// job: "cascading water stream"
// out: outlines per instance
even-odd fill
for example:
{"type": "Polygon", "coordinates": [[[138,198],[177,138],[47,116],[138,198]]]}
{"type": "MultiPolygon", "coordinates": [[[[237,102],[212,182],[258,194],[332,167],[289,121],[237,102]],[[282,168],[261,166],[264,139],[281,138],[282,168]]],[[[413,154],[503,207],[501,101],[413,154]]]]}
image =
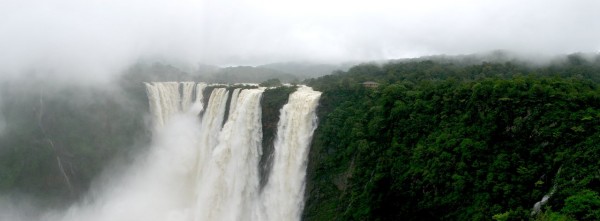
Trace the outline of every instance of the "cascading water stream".
{"type": "Polygon", "coordinates": [[[241,89],[239,88],[237,88],[233,91],[230,103],[230,106],[228,116],[231,116],[236,109],[236,108],[238,101],[238,97],[241,89]]]}
{"type": "MultiPolygon", "coordinates": [[[[218,142],[218,134],[220,133],[224,116],[227,98],[229,92],[224,88],[215,88],[212,92],[206,109],[203,115],[200,132],[198,139],[197,170],[196,168],[197,179],[202,176],[205,166],[218,142]]],[[[200,192],[197,188],[196,193],[200,192]]]]}
{"type": "Polygon", "coordinates": [[[207,86],[207,84],[203,83],[198,83],[196,86],[196,91],[195,100],[189,110],[190,114],[196,115],[200,114],[203,110],[203,101],[204,97],[203,93],[204,91],[207,86]]]}
{"type": "Polygon", "coordinates": [[[262,132],[260,99],[263,91],[259,89],[245,90],[240,92],[237,88],[231,103],[238,103],[219,135],[218,144],[214,149],[198,180],[199,193],[195,221],[212,220],[250,220],[253,213],[252,206],[256,201],[258,194],[258,165],[260,154],[262,132]]]}
{"type": "Polygon", "coordinates": [[[181,84],[182,88],[181,93],[182,91],[181,98],[181,111],[188,111],[191,106],[193,101],[192,98],[194,90],[194,88],[196,84],[193,82],[182,82],[181,84]]]}
{"type": "Polygon", "coordinates": [[[155,127],[163,127],[170,117],[176,113],[180,112],[180,104],[179,87],[179,83],[175,82],[166,82],[162,83],[146,83],[146,89],[148,94],[150,111],[153,115],[154,119],[155,127]]]}
{"type": "Polygon", "coordinates": [[[305,188],[305,179],[309,148],[313,133],[317,126],[317,122],[316,109],[321,93],[314,91],[308,87],[300,87],[297,91],[291,94],[288,103],[282,107],[277,135],[274,146],[274,161],[270,176],[261,196],[263,216],[259,219],[272,221],[283,220],[300,220],[301,215],[304,204],[303,196],[305,188]]]}
{"type": "Polygon", "coordinates": [[[554,183],[549,192],[543,196],[541,200],[535,203],[532,209],[532,211],[530,215],[533,216],[541,212],[542,206],[544,206],[548,201],[554,194],[556,192],[558,184],[557,181],[561,171],[562,167],[561,165],[558,170],[556,174],[554,180],[555,178],[554,183]]]}

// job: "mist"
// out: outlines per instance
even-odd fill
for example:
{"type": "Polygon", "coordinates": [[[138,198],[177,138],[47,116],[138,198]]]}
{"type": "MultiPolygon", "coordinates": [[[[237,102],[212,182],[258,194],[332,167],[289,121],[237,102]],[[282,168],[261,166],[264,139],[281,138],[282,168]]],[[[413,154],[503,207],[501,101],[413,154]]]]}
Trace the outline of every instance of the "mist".
{"type": "Polygon", "coordinates": [[[134,220],[138,219],[147,220],[186,220],[191,208],[184,207],[194,193],[183,192],[185,191],[189,175],[187,171],[194,166],[196,144],[195,137],[199,129],[197,119],[192,114],[182,114],[174,117],[163,129],[155,131],[157,135],[152,144],[145,152],[138,154],[134,161],[126,164],[114,165],[106,169],[101,176],[97,178],[93,187],[82,199],[65,209],[41,206],[32,198],[8,195],[0,197],[0,218],[16,221],[46,220],[53,221],[99,220],[134,220]]]}
{"type": "Polygon", "coordinates": [[[415,57],[438,54],[467,54],[501,49],[531,56],[580,52],[597,52],[600,48],[600,16],[595,10],[600,7],[600,2],[591,0],[568,1],[564,0],[506,1],[391,1],[379,0],[366,2],[360,1],[282,1],[264,0],[258,1],[236,0],[217,1],[213,0],[197,1],[188,0],[170,1],[157,0],[153,1],[129,0],[88,1],[60,0],[53,1],[31,0],[17,1],[5,0],[0,11],[0,34],[0,74],[3,78],[28,75],[63,81],[88,82],[108,82],[134,62],[148,60],[194,66],[200,63],[224,66],[233,65],[256,65],[276,62],[295,61],[332,62],[377,60],[415,57]]]}
{"type": "Polygon", "coordinates": [[[158,133],[155,141],[145,154],[141,154],[133,164],[123,168],[113,168],[114,170],[106,172],[104,182],[91,192],[85,201],[74,205],[65,211],[46,213],[46,217],[52,220],[72,221],[81,220],[133,220],[137,219],[148,220],[185,220],[190,208],[184,207],[193,193],[185,192],[187,183],[188,171],[195,166],[194,162],[195,154],[195,136],[199,130],[197,119],[192,115],[177,116],[158,133]]]}

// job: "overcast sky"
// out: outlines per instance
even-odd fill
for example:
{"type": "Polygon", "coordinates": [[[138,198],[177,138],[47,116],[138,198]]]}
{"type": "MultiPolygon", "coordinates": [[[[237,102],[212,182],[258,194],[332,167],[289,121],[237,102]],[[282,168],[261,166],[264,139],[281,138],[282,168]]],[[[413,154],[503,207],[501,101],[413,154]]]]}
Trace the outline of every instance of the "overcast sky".
{"type": "Polygon", "coordinates": [[[0,0],[0,73],[14,75],[33,70],[55,73],[71,73],[66,75],[100,80],[140,59],[158,59],[183,64],[251,65],[294,60],[322,62],[337,62],[349,60],[369,60],[413,57],[436,54],[466,54],[501,49],[530,54],[554,54],[578,52],[598,52],[600,48],[600,1],[592,0],[416,0],[410,1],[356,0],[207,0],[203,1],[189,0],[0,0]]]}

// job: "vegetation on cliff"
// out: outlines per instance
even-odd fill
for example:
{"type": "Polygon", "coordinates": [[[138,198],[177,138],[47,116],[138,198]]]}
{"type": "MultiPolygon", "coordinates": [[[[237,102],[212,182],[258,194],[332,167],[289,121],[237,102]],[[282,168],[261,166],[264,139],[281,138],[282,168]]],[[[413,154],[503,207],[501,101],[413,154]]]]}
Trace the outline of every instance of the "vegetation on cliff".
{"type": "Polygon", "coordinates": [[[508,62],[471,64],[426,60],[394,62],[382,65],[363,64],[342,72],[308,81],[309,85],[323,92],[320,109],[320,125],[316,132],[309,163],[307,199],[304,215],[305,220],[491,220],[516,220],[529,219],[552,220],[558,216],[565,219],[600,220],[600,166],[599,162],[600,140],[600,63],[598,57],[591,61],[573,54],[562,63],[536,67],[508,62]],[[531,217],[533,205],[553,190],[557,188],[539,214],[531,217]],[[360,82],[375,81],[381,85],[374,89],[363,87],[360,82]]]}

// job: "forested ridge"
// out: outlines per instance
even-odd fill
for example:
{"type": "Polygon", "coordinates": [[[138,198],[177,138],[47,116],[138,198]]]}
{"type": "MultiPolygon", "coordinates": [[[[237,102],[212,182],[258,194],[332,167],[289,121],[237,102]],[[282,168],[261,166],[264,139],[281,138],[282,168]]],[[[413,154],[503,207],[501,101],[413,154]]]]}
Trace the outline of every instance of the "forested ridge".
{"type": "Polygon", "coordinates": [[[323,93],[319,110],[320,125],[315,134],[311,151],[307,182],[307,201],[304,213],[304,220],[570,220],[596,220],[600,219],[600,99],[600,58],[585,58],[580,55],[570,55],[560,62],[535,66],[517,62],[486,62],[467,64],[456,61],[415,59],[382,64],[364,64],[353,67],[348,71],[309,80],[308,84],[323,93]],[[551,194],[548,203],[541,207],[541,212],[532,216],[532,207],[547,194],[551,194]],[[377,88],[365,88],[361,82],[374,81],[380,84],[377,88]]]}

